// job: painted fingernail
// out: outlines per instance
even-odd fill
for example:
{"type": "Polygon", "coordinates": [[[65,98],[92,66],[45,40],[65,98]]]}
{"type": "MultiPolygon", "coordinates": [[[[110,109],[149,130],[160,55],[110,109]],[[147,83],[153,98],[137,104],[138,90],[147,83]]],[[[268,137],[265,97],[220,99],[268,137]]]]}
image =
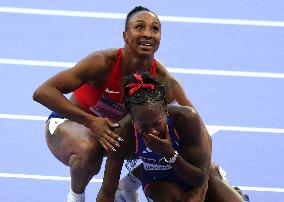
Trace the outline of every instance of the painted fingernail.
{"type": "Polygon", "coordinates": [[[119,127],[119,124],[118,123],[114,123],[113,126],[115,127],[119,127]]]}
{"type": "Polygon", "coordinates": [[[110,149],[115,152],[117,150],[113,147],[110,149]]]}
{"type": "Polygon", "coordinates": [[[119,141],[123,142],[124,140],[120,137],[118,137],[118,141],[119,141]]]}

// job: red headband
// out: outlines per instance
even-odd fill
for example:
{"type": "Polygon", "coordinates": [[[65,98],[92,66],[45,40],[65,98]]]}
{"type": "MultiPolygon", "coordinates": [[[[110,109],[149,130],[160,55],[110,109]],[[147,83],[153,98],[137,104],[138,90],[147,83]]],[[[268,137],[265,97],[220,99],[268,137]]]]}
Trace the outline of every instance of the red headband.
{"type": "Polygon", "coordinates": [[[136,79],[139,82],[137,83],[131,83],[126,86],[126,87],[131,88],[129,91],[129,95],[131,96],[141,88],[148,88],[153,90],[156,87],[152,84],[144,84],[142,79],[141,75],[137,74],[133,74],[133,75],[136,79]]]}

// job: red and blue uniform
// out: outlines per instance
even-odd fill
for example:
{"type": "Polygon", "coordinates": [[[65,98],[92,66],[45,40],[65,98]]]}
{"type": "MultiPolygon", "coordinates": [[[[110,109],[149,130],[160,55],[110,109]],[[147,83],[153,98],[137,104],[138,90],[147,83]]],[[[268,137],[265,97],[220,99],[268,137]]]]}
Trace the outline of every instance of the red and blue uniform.
{"type": "MultiPolygon", "coordinates": [[[[89,83],[84,83],[81,87],[74,91],[74,95],[76,99],[79,103],[82,109],[91,114],[102,117],[108,118],[114,122],[118,121],[126,114],[126,110],[124,106],[123,98],[124,96],[124,92],[122,82],[123,79],[122,74],[122,70],[121,66],[122,60],[122,48],[118,49],[116,58],[109,75],[105,83],[98,87],[94,87],[89,83]]],[[[156,61],[157,60],[153,59],[149,72],[152,76],[156,77],[156,61]]],[[[65,118],[60,115],[54,112],[48,118],[65,118]]]]}
{"type": "MultiPolygon", "coordinates": [[[[164,156],[157,155],[150,150],[144,142],[141,135],[135,129],[136,147],[136,155],[142,160],[143,166],[143,170],[141,180],[144,193],[147,188],[147,185],[158,181],[165,181],[177,184],[181,189],[185,191],[189,191],[192,187],[191,187],[178,176],[174,171],[171,165],[164,160],[164,156]]],[[[172,117],[168,116],[167,121],[169,133],[173,148],[180,153],[181,144],[179,136],[175,129],[174,129],[172,117]]]]}

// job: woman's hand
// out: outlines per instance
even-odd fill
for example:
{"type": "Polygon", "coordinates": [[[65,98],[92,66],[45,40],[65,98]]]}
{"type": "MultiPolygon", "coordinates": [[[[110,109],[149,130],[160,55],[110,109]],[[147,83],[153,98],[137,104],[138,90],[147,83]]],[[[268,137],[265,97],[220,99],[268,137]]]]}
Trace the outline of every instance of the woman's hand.
{"type": "Polygon", "coordinates": [[[120,126],[116,123],[114,123],[107,118],[98,117],[94,117],[96,118],[92,119],[87,126],[93,133],[93,135],[99,142],[106,151],[116,151],[115,146],[118,147],[120,147],[119,141],[123,141],[121,137],[119,137],[115,132],[114,134],[113,129],[118,127],[120,126]]]}
{"type": "Polygon", "coordinates": [[[167,158],[171,158],[175,153],[175,151],[170,140],[166,139],[162,139],[157,137],[154,135],[150,133],[147,134],[141,133],[143,140],[148,147],[155,153],[159,155],[163,156],[167,158]]]}

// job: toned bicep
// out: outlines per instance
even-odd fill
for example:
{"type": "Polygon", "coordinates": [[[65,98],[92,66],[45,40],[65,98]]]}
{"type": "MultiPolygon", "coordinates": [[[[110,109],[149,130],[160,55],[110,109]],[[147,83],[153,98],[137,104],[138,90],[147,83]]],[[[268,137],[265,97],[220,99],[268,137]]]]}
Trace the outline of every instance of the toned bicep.
{"type": "Polygon", "coordinates": [[[168,89],[167,94],[167,98],[169,103],[177,101],[176,102],[179,104],[184,106],[188,106],[193,107],[193,105],[189,99],[187,98],[184,90],[180,83],[174,78],[172,76],[168,76],[167,81],[168,81],[167,84],[168,89]]]}
{"type": "Polygon", "coordinates": [[[85,82],[84,79],[77,75],[74,67],[67,70],[65,70],[59,73],[52,77],[43,84],[44,86],[56,88],[57,89],[64,94],[70,93],[71,92],[78,88],[85,82]]]}
{"type": "Polygon", "coordinates": [[[191,164],[203,170],[204,171],[208,171],[209,167],[208,163],[210,162],[211,154],[211,146],[207,140],[208,135],[204,133],[199,117],[197,113],[194,109],[186,107],[182,107],[182,111],[179,118],[179,121],[177,131],[181,134],[182,149],[181,154],[182,158],[191,164]]]}
{"type": "Polygon", "coordinates": [[[73,67],[58,73],[46,81],[44,85],[57,88],[60,91],[65,94],[73,91],[80,87],[83,83],[90,81],[99,83],[104,77],[108,70],[108,66],[107,66],[105,61],[106,59],[104,55],[100,53],[95,53],[91,55],[90,55],[83,59],[79,62],[73,67]]]}
{"type": "Polygon", "coordinates": [[[203,170],[206,169],[207,164],[209,156],[208,158],[208,156],[203,145],[201,144],[184,144],[184,148],[182,149],[181,154],[182,158],[191,164],[203,170]]]}
{"type": "Polygon", "coordinates": [[[193,106],[190,100],[187,98],[183,88],[179,82],[172,76],[162,64],[158,62],[157,65],[157,78],[163,82],[167,87],[167,99],[168,103],[174,102],[178,102],[178,104],[185,106],[193,106]]]}

